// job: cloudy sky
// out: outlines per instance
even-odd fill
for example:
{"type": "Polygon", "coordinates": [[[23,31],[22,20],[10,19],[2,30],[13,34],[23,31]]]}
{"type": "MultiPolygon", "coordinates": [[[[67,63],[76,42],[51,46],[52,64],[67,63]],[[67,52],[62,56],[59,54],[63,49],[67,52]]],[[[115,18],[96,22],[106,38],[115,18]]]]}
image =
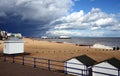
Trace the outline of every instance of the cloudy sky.
{"type": "Polygon", "coordinates": [[[76,37],[120,37],[120,0],[0,0],[0,29],[8,32],[17,33],[21,33],[25,36],[34,37],[39,37],[44,35],[51,36],[60,36],[60,35],[76,37]]]}

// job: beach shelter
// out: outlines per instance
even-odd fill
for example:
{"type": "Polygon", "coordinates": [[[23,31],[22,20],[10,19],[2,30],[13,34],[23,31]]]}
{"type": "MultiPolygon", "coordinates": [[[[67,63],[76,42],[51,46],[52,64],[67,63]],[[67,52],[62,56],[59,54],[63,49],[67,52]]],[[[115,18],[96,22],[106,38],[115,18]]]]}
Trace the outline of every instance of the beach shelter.
{"type": "Polygon", "coordinates": [[[67,74],[78,75],[76,76],[87,75],[92,76],[92,71],[91,67],[96,63],[96,61],[86,55],[82,55],[80,56],[74,57],[70,59],[68,59],[65,63],[65,71],[67,74]]]}
{"type": "Polygon", "coordinates": [[[6,40],[3,41],[4,45],[3,52],[5,54],[13,54],[24,53],[24,41],[23,40],[16,37],[10,37],[10,39],[6,40]]]}
{"type": "Polygon", "coordinates": [[[92,69],[93,69],[93,76],[120,76],[120,60],[119,60],[115,58],[111,58],[111,59],[106,60],[95,65],[94,65],[92,69]]]}
{"type": "Polygon", "coordinates": [[[95,43],[92,47],[93,48],[105,49],[118,50],[119,50],[119,43],[111,42],[97,42],[99,43],[95,43]]]}

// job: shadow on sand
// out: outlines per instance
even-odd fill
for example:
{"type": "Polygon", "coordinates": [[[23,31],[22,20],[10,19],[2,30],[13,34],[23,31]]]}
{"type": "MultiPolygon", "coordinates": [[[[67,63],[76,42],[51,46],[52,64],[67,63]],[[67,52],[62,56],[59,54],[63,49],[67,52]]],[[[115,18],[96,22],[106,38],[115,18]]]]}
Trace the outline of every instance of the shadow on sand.
{"type": "Polygon", "coordinates": [[[0,57],[7,56],[11,57],[14,56],[28,56],[32,53],[25,52],[23,53],[13,54],[5,54],[2,52],[0,52],[0,57]]]}

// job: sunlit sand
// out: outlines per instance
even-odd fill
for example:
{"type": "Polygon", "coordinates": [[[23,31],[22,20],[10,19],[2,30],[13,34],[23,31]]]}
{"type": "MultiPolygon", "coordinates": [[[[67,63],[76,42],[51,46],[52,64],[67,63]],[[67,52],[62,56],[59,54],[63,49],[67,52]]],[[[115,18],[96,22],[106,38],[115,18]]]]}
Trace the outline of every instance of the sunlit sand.
{"type": "MultiPolygon", "coordinates": [[[[98,62],[108,59],[112,57],[114,57],[120,60],[120,51],[106,50],[102,49],[98,49],[90,48],[86,46],[76,46],[75,44],[67,43],[59,43],[55,42],[41,41],[36,40],[28,38],[26,38],[22,39],[25,41],[25,45],[24,48],[25,52],[30,53],[29,57],[30,56],[36,57],[49,59],[56,60],[64,61],[73,57],[85,54],[92,58],[98,62]]],[[[0,50],[2,53],[3,44],[1,40],[0,43],[0,50]]]]}

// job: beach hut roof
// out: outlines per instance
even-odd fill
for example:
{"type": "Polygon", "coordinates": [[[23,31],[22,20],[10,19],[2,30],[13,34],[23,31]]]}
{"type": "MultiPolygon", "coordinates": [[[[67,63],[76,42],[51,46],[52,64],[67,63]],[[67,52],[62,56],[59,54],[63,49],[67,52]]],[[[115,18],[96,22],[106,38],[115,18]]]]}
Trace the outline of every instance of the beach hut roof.
{"type": "Polygon", "coordinates": [[[107,62],[117,68],[120,68],[120,60],[119,60],[115,58],[111,58],[111,59],[106,60],[107,62]]]}
{"type": "Polygon", "coordinates": [[[5,42],[25,42],[23,40],[16,37],[10,37],[10,38],[4,41],[5,42]]]}
{"type": "Polygon", "coordinates": [[[96,62],[96,61],[86,55],[82,55],[80,56],[74,57],[85,65],[88,66],[93,66],[96,62]]]}
{"type": "Polygon", "coordinates": [[[8,40],[13,41],[21,41],[23,40],[16,37],[10,37],[10,39],[8,40]]]}

